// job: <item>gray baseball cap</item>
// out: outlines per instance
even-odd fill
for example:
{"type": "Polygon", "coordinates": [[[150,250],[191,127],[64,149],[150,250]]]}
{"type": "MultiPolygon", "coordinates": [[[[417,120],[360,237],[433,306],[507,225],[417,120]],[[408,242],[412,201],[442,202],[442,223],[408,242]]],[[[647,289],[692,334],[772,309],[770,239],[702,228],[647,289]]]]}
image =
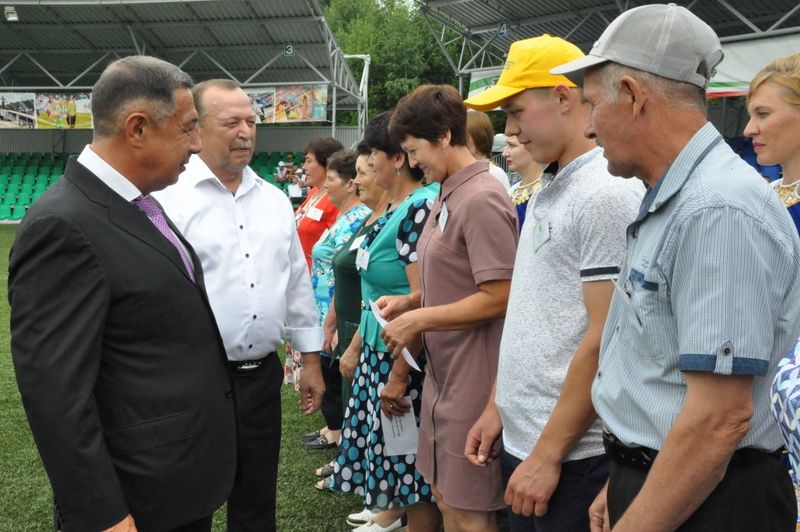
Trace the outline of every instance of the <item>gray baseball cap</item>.
{"type": "Polygon", "coordinates": [[[646,5],[631,9],[621,14],[608,26],[587,56],[551,69],[550,74],[563,75],[581,85],[584,69],[609,61],[651,73],[669,79],[690,83],[705,89],[715,73],[715,68],[724,58],[719,39],[711,27],[686,8],[671,3],[646,5]]]}

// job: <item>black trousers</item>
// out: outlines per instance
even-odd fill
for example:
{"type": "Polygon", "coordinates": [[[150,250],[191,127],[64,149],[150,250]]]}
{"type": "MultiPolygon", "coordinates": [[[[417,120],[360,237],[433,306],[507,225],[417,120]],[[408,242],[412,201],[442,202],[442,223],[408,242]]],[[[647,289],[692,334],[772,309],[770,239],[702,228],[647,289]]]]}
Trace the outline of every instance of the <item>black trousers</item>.
{"type": "Polygon", "coordinates": [[[210,532],[212,525],[212,514],[195,521],[168,531],[169,532],[210,532]]]}
{"type": "MultiPolygon", "coordinates": [[[[547,513],[541,517],[532,516],[528,517],[513,513],[510,507],[507,508],[508,522],[511,532],[552,532],[589,531],[588,508],[604,485],[608,477],[608,461],[605,455],[601,455],[584,459],[563,462],[559,482],[549,501],[547,513]]],[[[502,450],[501,459],[501,468],[503,485],[506,489],[511,476],[522,461],[507,452],[502,450]]]]}
{"type": "MultiPolygon", "coordinates": [[[[701,505],[678,530],[684,532],[705,532],[714,531],[737,532],[794,532],[796,526],[797,504],[791,480],[784,464],[776,457],[753,450],[745,450],[735,454],[721,482],[701,505]]],[[[647,471],[619,464],[611,460],[610,467],[608,497],[609,518],[612,526],[616,524],[646,481],[647,471]]]]}
{"type": "Polygon", "coordinates": [[[233,370],[234,391],[236,399],[238,431],[238,459],[237,478],[227,506],[227,523],[229,532],[271,532],[276,530],[276,487],[281,434],[281,387],[283,379],[283,367],[275,353],[269,355],[262,365],[252,370],[233,370]]]}
{"type": "Polygon", "coordinates": [[[321,410],[327,426],[328,430],[341,430],[344,419],[344,411],[342,399],[342,377],[339,368],[339,360],[335,359],[331,363],[331,359],[327,357],[321,357],[322,376],[326,389],[322,401],[321,410]]]}

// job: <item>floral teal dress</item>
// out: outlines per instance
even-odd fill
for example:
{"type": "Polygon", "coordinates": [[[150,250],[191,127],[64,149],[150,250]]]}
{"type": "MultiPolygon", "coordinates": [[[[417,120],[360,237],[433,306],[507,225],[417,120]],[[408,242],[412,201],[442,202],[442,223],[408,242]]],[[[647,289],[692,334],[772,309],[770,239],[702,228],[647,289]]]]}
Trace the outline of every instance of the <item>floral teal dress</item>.
{"type": "Polygon", "coordinates": [[[317,243],[313,246],[312,255],[311,280],[321,326],[324,322],[329,306],[334,295],[335,285],[332,264],[333,257],[339,249],[351,239],[352,235],[356,232],[371,213],[370,209],[363,205],[359,205],[341,214],[331,227],[322,235],[317,243]]]}

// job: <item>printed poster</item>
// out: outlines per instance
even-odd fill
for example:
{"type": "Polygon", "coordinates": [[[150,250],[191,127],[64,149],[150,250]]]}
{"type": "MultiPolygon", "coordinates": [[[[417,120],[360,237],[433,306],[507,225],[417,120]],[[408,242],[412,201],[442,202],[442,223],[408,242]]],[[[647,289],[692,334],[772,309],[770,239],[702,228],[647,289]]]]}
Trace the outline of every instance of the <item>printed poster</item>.
{"type": "Polygon", "coordinates": [[[36,93],[36,112],[37,116],[36,127],[40,129],[92,129],[91,104],[90,93],[36,93]]]}
{"type": "Polygon", "coordinates": [[[11,92],[0,93],[0,128],[14,129],[25,128],[34,128],[36,119],[34,105],[35,97],[35,93],[11,92]]]}
{"type": "Polygon", "coordinates": [[[275,123],[314,121],[325,121],[327,104],[327,84],[308,84],[307,85],[279,86],[275,88],[275,123]]]}

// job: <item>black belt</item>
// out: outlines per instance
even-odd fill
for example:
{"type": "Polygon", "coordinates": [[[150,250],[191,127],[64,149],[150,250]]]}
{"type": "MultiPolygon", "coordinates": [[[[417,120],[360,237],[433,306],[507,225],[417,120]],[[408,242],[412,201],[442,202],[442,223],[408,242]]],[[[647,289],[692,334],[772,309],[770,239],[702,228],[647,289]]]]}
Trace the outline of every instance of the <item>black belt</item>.
{"type": "MultiPolygon", "coordinates": [[[[659,451],[650,448],[639,446],[629,446],[620,441],[612,432],[603,429],[603,443],[607,456],[618,464],[631,467],[645,471],[649,470],[659,451]]],[[[738,465],[751,463],[766,457],[772,457],[779,460],[786,451],[784,447],[772,452],[751,448],[742,448],[733,453],[729,465],[738,465]]]]}
{"type": "Polygon", "coordinates": [[[249,360],[237,361],[228,361],[229,368],[233,371],[249,371],[254,370],[260,367],[272,354],[277,356],[277,352],[272,352],[261,358],[249,360]]]}

